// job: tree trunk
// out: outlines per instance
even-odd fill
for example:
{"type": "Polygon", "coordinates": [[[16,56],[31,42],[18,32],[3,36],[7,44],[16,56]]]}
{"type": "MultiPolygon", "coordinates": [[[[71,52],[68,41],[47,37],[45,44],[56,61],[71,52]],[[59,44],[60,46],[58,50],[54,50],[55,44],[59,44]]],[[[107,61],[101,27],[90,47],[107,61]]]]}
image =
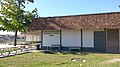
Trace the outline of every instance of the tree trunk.
{"type": "Polygon", "coordinates": [[[17,43],[17,34],[18,30],[16,30],[15,33],[14,45],[15,47],[17,43]]]}

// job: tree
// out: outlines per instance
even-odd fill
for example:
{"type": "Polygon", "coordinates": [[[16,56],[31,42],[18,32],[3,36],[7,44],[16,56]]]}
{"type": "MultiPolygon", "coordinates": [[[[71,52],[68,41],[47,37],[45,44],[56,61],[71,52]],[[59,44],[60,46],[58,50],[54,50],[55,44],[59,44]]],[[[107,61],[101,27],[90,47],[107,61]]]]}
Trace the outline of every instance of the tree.
{"type": "Polygon", "coordinates": [[[17,38],[17,32],[20,31],[18,32],[23,32],[27,31],[30,23],[32,19],[32,18],[37,17],[38,17],[37,13],[37,9],[36,8],[32,11],[31,12],[29,11],[25,11],[25,6],[26,2],[27,4],[35,2],[32,0],[0,0],[0,29],[4,30],[11,31],[15,32],[15,37],[14,46],[16,46],[17,38]]]}

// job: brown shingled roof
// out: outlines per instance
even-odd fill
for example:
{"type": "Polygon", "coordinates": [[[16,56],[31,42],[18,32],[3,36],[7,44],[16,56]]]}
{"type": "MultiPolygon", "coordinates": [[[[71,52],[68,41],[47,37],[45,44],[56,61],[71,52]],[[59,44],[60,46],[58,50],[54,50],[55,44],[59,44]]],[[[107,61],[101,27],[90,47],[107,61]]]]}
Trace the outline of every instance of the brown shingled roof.
{"type": "Polygon", "coordinates": [[[25,35],[41,35],[41,31],[39,30],[34,30],[36,31],[31,31],[23,32],[20,34],[24,36],[25,35]]]}
{"type": "Polygon", "coordinates": [[[120,12],[111,12],[113,13],[109,13],[93,14],[81,15],[69,16],[53,17],[39,18],[35,18],[33,19],[31,24],[30,26],[30,30],[54,30],[69,29],[103,29],[107,28],[108,29],[116,29],[120,28],[120,12]]]}

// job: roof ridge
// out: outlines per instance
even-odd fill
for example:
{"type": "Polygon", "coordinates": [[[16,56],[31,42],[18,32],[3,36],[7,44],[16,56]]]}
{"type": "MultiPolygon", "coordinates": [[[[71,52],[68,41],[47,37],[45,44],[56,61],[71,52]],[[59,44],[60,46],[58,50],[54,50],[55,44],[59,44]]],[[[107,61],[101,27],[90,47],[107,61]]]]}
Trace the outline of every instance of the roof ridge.
{"type": "Polygon", "coordinates": [[[94,15],[98,15],[111,14],[119,14],[120,12],[106,12],[104,13],[97,13],[85,14],[73,15],[71,15],[59,16],[48,17],[44,17],[34,18],[35,19],[44,18],[42,19],[47,18],[59,18],[66,17],[70,17],[81,16],[85,16],[94,15]]]}

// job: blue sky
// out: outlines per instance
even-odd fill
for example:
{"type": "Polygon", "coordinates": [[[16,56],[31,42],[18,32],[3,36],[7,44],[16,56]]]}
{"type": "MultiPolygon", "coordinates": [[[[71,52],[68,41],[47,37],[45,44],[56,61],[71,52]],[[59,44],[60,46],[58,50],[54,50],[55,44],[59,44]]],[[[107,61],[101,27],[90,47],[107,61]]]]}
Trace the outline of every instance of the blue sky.
{"type": "MultiPolygon", "coordinates": [[[[97,13],[113,12],[117,12],[120,11],[120,8],[118,7],[120,4],[120,0],[33,0],[36,1],[32,4],[27,4],[26,6],[26,10],[31,10],[35,8],[39,9],[38,10],[38,12],[39,16],[44,17],[59,16],[74,15],[86,14],[97,13]]],[[[0,31],[0,34],[15,34],[12,32],[4,32],[0,31]]]]}
{"type": "Polygon", "coordinates": [[[26,10],[31,10],[35,8],[39,9],[38,10],[38,12],[39,16],[44,17],[58,16],[73,15],[85,14],[98,13],[112,12],[116,12],[120,11],[120,8],[118,7],[120,3],[120,0],[34,0],[34,2],[35,3],[26,5],[26,10]]]}

